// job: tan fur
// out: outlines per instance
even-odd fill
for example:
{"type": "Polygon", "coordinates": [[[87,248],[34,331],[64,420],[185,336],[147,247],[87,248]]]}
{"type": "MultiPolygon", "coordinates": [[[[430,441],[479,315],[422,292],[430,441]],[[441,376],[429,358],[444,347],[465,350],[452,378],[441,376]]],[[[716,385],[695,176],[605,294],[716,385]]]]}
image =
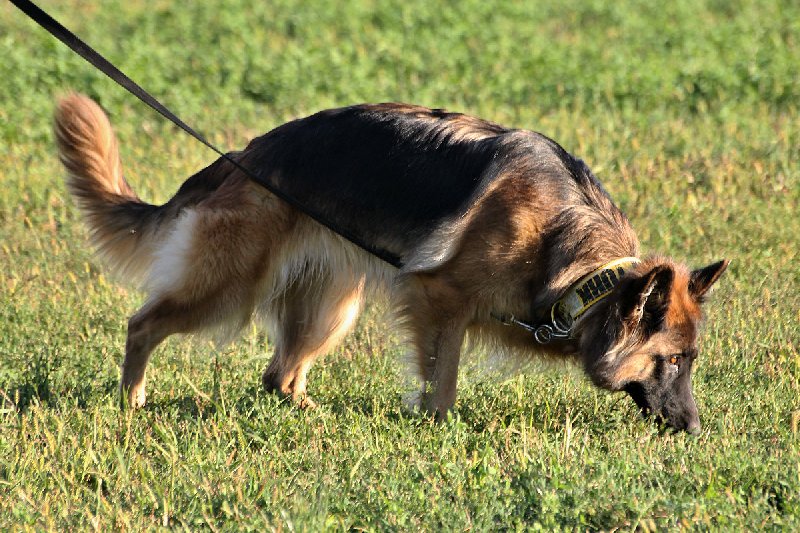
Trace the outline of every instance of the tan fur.
{"type": "Polygon", "coordinates": [[[656,363],[650,350],[656,346],[651,345],[649,346],[642,346],[641,349],[624,358],[621,365],[615,371],[611,387],[619,390],[623,384],[647,379],[652,373],[656,363]]]}
{"type": "Polygon", "coordinates": [[[80,199],[89,198],[96,194],[102,194],[133,199],[138,199],[122,176],[122,168],[118,152],[117,141],[106,115],[94,101],[77,94],[72,94],[63,98],[57,109],[55,121],[55,132],[59,150],[59,156],[68,173],[68,185],[75,196],[80,199]]]}
{"type": "MultiPolygon", "coordinates": [[[[666,322],[671,330],[685,328],[687,324],[698,324],[702,317],[702,313],[698,300],[691,295],[688,289],[689,285],[690,274],[684,265],[674,265],[675,278],[670,291],[669,304],[666,316],[666,322]]],[[[691,343],[695,342],[695,338],[686,339],[691,343]]]]}
{"type": "Polygon", "coordinates": [[[57,109],[54,129],[60,159],[67,171],[67,186],[83,211],[87,224],[90,228],[92,241],[100,256],[108,262],[114,272],[124,279],[142,280],[149,267],[152,256],[152,247],[156,242],[150,227],[133,220],[121,220],[118,205],[140,201],[123,177],[116,138],[107,117],[95,102],[79,94],[72,94],[62,99],[57,109]]]}

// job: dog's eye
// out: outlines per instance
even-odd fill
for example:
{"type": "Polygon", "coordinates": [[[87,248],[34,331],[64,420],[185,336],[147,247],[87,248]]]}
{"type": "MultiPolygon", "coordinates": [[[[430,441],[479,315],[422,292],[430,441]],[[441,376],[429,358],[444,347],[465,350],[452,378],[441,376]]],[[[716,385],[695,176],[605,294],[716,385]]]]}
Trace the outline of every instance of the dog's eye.
{"type": "Polygon", "coordinates": [[[679,370],[682,358],[682,356],[677,354],[673,354],[667,358],[669,365],[669,370],[673,373],[677,373],[679,370]]]}

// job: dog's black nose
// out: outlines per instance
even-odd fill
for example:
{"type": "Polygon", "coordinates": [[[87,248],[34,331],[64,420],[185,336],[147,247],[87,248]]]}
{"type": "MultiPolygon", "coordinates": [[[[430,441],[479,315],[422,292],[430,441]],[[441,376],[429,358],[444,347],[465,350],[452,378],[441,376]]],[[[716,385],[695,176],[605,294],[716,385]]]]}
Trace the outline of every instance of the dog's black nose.
{"type": "Polygon", "coordinates": [[[692,435],[699,435],[701,430],[701,425],[698,419],[690,420],[685,429],[686,432],[692,435]]]}

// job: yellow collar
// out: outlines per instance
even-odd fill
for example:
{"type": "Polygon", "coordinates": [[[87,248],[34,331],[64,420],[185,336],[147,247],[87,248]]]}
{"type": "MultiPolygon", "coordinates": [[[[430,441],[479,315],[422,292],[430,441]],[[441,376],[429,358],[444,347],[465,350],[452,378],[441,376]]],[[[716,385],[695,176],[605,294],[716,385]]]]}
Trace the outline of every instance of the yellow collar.
{"type": "Polygon", "coordinates": [[[570,333],[574,326],[589,308],[610,294],[623,275],[631,266],[641,261],[635,257],[625,257],[607,263],[591,272],[572,285],[564,295],[554,304],[551,310],[552,324],[557,333],[566,334],[570,333]]]}

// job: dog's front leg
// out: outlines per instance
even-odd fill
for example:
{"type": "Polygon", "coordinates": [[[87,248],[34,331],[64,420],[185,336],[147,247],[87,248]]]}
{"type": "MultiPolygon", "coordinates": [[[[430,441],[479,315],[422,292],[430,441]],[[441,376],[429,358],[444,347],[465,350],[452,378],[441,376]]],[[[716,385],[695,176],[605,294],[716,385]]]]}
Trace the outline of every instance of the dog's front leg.
{"type": "Polygon", "coordinates": [[[457,390],[457,382],[461,348],[463,343],[466,325],[457,320],[452,320],[444,324],[437,336],[433,351],[426,355],[433,364],[433,371],[430,381],[425,381],[422,402],[424,409],[438,419],[443,419],[455,403],[457,390]]]}
{"type": "Polygon", "coordinates": [[[452,278],[446,272],[422,273],[407,277],[398,284],[399,305],[401,323],[405,324],[412,340],[417,362],[417,367],[422,386],[421,394],[416,404],[424,411],[438,419],[443,419],[455,402],[460,354],[466,331],[474,314],[470,301],[452,278]]]}
{"type": "Polygon", "coordinates": [[[425,330],[417,332],[418,341],[417,345],[423,386],[421,401],[421,406],[425,411],[439,420],[444,419],[456,401],[458,371],[460,359],[460,354],[468,322],[459,316],[452,316],[429,324],[425,330]]]}

